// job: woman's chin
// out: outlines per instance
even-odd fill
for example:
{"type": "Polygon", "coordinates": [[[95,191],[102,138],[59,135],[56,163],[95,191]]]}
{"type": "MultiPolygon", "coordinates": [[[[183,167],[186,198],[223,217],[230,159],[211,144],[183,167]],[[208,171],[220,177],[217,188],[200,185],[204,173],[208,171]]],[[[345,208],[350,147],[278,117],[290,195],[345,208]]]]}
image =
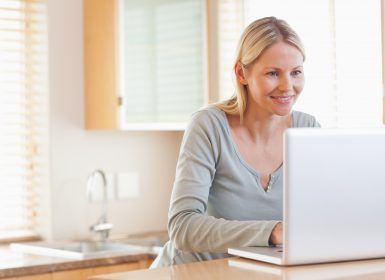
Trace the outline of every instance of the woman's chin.
{"type": "Polygon", "coordinates": [[[286,116],[290,114],[291,114],[292,108],[292,106],[285,108],[275,108],[273,111],[275,115],[282,116],[286,116]]]}
{"type": "Polygon", "coordinates": [[[296,97],[295,95],[288,100],[272,99],[271,108],[272,112],[274,112],[274,114],[281,116],[286,116],[290,114],[297,98],[296,97]]]}

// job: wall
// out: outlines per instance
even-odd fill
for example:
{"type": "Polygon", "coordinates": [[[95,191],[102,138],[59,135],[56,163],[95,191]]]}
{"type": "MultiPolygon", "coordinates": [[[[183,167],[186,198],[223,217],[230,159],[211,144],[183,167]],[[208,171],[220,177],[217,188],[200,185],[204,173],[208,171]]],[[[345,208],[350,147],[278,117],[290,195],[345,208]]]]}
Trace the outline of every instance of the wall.
{"type": "Polygon", "coordinates": [[[381,0],[381,28],[382,50],[382,77],[383,95],[383,124],[385,124],[385,1],[383,0],[381,0]]]}
{"type": "Polygon", "coordinates": [[[101,210],[100,205],[86,203],[86,177],[95,169],[99,168],[109,172],[135,172],[139,174],[140,194],[138,198],[112,202],[109,206],[109,219],[115,226],[113,233],[135,233],[154,230],[166,230],[168,204],[175,171],[175,166],[182,134],[178,132],[136,132],[114,131],[84,131],[83,73],[82,0],[48,0],[49,19],[49,63],[50,133],[50,161],[51,227],[46,237],[59,238],[86,238],[89,234],[89,226],[95,222],[101,210]]]}

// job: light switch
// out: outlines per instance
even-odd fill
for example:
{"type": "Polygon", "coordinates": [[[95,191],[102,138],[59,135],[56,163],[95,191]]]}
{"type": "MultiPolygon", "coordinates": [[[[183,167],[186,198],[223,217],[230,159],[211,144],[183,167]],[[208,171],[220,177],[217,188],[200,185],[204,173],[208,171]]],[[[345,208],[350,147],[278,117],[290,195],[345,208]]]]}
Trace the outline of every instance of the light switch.
{"type": "Polygon", "coordinates": [[[138,173],[131,172],[129,173],[117,173],[117,197],[120,201],[121,200],[129,198],[134,198],[139,196],[139,177],[138,173]]]}

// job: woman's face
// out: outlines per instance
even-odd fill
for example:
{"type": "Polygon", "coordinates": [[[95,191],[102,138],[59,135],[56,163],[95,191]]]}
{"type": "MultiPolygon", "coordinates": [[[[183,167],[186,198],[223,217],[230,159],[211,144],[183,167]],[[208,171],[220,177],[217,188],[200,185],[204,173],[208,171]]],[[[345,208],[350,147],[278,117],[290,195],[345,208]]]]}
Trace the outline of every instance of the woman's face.
{"type": "Polygon", "coordinates": [[[283,42],[278,42],[267,49],[251,67],[245,70],[242,83],[246,85],[248,89],[248,108],[252,110],[258,110],[258,112],[264,112],[270,115],[275,115],[284,116],[289,114],[293,106],[304,86],[303,62],[304,58],[300,51],[295,47],[283,42]]]}

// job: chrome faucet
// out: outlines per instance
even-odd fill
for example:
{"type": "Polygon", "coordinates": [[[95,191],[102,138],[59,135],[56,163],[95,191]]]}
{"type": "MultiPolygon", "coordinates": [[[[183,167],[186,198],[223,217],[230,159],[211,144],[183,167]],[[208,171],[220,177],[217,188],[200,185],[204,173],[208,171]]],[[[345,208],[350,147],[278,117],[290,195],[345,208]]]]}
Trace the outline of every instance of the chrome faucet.
{"type": "Polygon", "coordinates": [[[102,211],[101,215],[95,224],[90,227],[90,230],[100,234],[100,238],[102,242],[107,242],[109,234],[109,232],[112,228],[114,224],[107,222],[107,213],[108,211],[107,206],[108,202],[107,191],[107,181],[105,173],[101,170],[94,170],[89,176],[87,180],[87,195],[88,201],[92,201],[92,197],[97,180],[99,176],[102,180],[103,194],[102,207],[102,211]]]}

